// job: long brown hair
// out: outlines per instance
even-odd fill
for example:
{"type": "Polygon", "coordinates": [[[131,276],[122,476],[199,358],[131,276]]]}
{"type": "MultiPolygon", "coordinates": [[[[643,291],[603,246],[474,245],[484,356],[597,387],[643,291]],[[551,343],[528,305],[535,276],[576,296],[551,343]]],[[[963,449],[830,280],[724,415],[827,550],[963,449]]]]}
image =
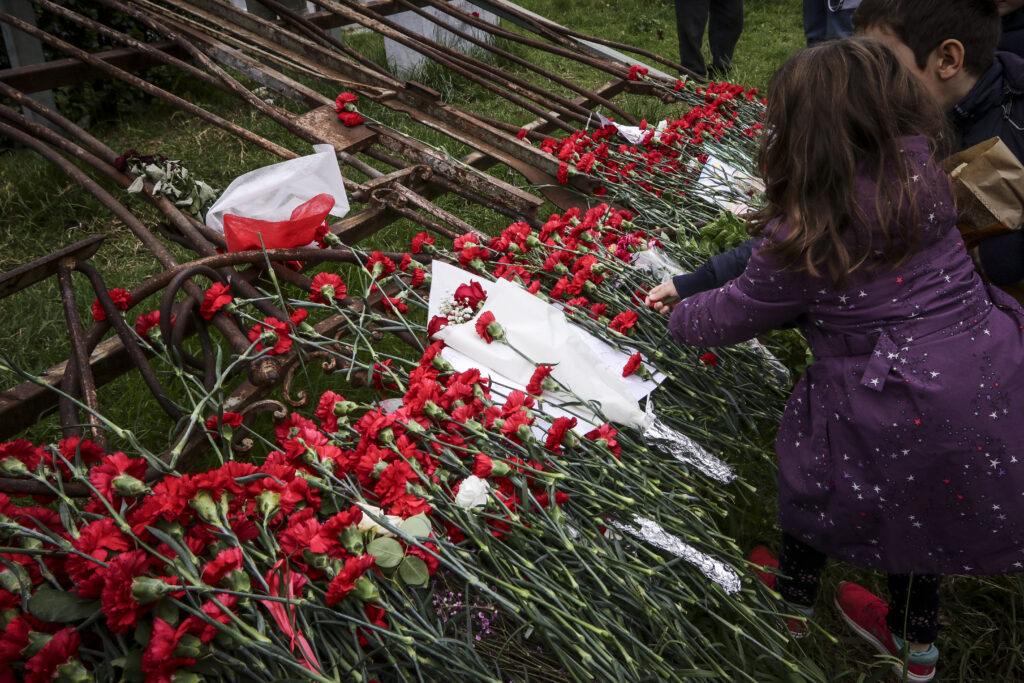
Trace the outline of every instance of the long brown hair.
{"type": "Polygon", "coordinates": [[[864,38],[850,38],[804,50],[787,60],[773,77],[769,86],[765,133],[756,161],[765,181],[767,205],[752,217],[751,232],[762,235],[770,221],[784,217],[790,228],[788,236],[769,247],[789,267],[808,271],[815,276],[826,276],[837,288],[845,285],[846,277],[856,269],[904,260],[917,241],[921,223],[914,198],[913,170],[900,150],[899,137],[925,135],[933,149],[945,130],[945,117],[923,87],[882,43],[864,38]],[[876,183],[875,218],[881,227],[881,242],[869,232],[846,235],[854,221],[866,221],[864,212],[856,200],[856,180],[865,175],[876,183]]]}

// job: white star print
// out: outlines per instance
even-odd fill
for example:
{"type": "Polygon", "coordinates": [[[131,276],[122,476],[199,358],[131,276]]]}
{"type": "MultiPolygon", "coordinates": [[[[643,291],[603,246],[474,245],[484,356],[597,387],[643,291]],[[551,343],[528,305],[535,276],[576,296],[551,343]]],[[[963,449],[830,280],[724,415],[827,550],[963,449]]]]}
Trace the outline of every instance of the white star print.
{"type": "Polygon", "coordinates": [[[879,382],[880,381],[876,378],[874,378],[870,380],[870,384],[874,385],[872,386],[877,386],[879,382]]]}
{"type": "Polygon", "coordinates": [[[936,371],[929,371],[930,376],[933,378],[935,378],[941,374],[940,372],[936,371]]]}
{"type": "Polygon", "coordinates": [[[841,295],[838,297],[840,302],[844,304],[848,301],[849,297],[848,296],[844,294],[845,295],[841,295]]]}
{"type": "Polygon", "coordinates": [[[991,418],[996,419],[998,418],[998,413],[995,411],[990,414],[990,416],[991,418]]]}
{"type": "Polygon", "coordinates": [[[990,464],[993,469],[999,466],[999,465],[1001,461],[997,459],[990,460],[990,464]]]}
{"type": "Polygon", "coordinates": [[[853,490],[856,491],[860,491],[860,487],[857,483],[853,483],[852,486],[853,490]]]}
{"type": "Polygon", "coordinates": [[[861,298],[867,297],[868,295],[864,290],[860,290],[858,296],[861,298]]]}

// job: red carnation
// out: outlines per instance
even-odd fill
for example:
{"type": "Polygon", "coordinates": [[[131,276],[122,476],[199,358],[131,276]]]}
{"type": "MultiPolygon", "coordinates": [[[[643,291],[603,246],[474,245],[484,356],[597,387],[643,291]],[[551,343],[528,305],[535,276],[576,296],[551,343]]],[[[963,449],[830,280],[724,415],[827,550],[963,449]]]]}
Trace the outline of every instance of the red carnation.
{"type": "Polygon", "coordinates": [[[141,549],[123,553],[109,562],[108,566],[99,570],[104,582],[100,595],[102,610],[106,616],[108,625],[114,633],[124,633],[137,624],[139,617],[149,608],[139,604],[132,596],[132,585],[134,578],[143,574],[148,569],[149,559],[146,551],[141,549]]]}
{"type": "Polygon", "coordinates": [[[494,313],[487,311],[480,315],[476,322],[475,327],[477,334],[489,344],[496,339],[501,339],[504,335],[500,325],[496,323],[494,313]]]}
{"type": "Polygon", "coordinates": [[[55,633],[42,649],[28,660],[25,665],[27,673],[24,679],[26,683],[42,683],[52,681],[58,677],[58,668],[77,656],[80,643],[80,637],[74,627],[67,627],[55,633]]]}
{"type": "Polygon", "coordinates": [[[350,92],[341,92],[336,99],[336,112],[340,113],[345,110],[347,104],[356,102],[358,98],[356,95],[350,92]]]}
{"type": "Polygon", "coordinates": [[[461,302],[475,312],[481,304],[487,300],[487,295],[480,283],[474,280],[470,280],[469,284],[463,284],[456,288],[453,297],[457,302],[461,302]]]}
{"type": "Polygon", "coordinates": [[[553,370],[553,366],[540,364],[536,367],[527,386],[527,392],[533,395],[539,395],[542,393],[544,380],[550,376],[553,370]]]}
{"type": "Polygon", "coordinates": [[[426,273],[424,269],[418,267],[413,269],[412,273],[411,282],[411,286],[415,288],[418,287],[424,283],[426,279],[426,273]]]}
{"type": "MultiPolygon", "coordinates": [[[[124,289],[116,288],[109,291],[108,293],[115,307],[120,310],[127,310],[130,306],[132,302],[132,297],[130,292],[124,289]]],[[[100,321],[106,320],[106,313],[100,303],[99,299],[96,299],[92,306],[93,320],[100,321]]]]}
{"type": "Polygon", "coordinates": [[[203,567],[202,578],[203,582],[210,586],[218,586],[221,581],[227,576],[233,572],[242,568],[243,564],[243,557],[241,548],[237,546],[233,546],[219,552],[215,558],[209,562],[203,567]]]}
{"type": "Polygon", "coordinates": [[[347,288],[344,282],[337,274],[322,272],[315,275],[311,283],[309,300],[315,303],[328,304],[333,299],[344,299],[347,293],[347,288]]]}
{"type": "Polygon", "coordinates": [[[625,334],[625,332],[634,326],[638,320],[639,316],[635,311],[629,310],[622,313],[614,317],[608,327],[613,330],[625,334]]]}
{"type": "Polygon", "coordinates": [[[493,468],[493,460],[488,456],[478,452],[475,456],[474,461],[473,474],[480,478],[487,478],[492,474],[493,468]]]}
{"type": "Polygon", "coordinates": [[[545,443],[545,448],[557,454],[562,452],[561,445],[567,432],[577,425],[577,418],[557,417],[549,429],[545,443]]]}
{"type": "Polygon", "coordinates": [[[628,360],[625,365],[622,372],[622,377],[627,377],[633,374],[639,367],[641,363],[641,354],[638,352],[632,355],[628,360]]]}
{"type": "Polygon", "coordinates": [[[569,177],[568,167],[567,163],[563,161],[559,165],[556,176],[559,183],[564,185],[568,183],[568,175],[569,177]]]}
{"type": "Polygon", "coordinates": [[[524,128],[519,131],[516,136],[519,140],[523,140],[527,137],[528,131],[524,128]]]}
{"type": "Polygon", "coordinates": [[[372,275],[375,279],[380,277],[389,275],[396,270],[396,266],[392,260],[379,251],[373,251],[370,258],[366,264],[366,268],[372,275]]]}
{"type": "Polygon", "coordinates": [[[364,118],[357,112],[347,111],[343,111],[337,114],[338,119],[347,127],[353,127],[364,123],[364,118]]]}
{"type": "Polygon", "coordinates": [[[438,332],[449,324],[449,319],[444,316],[433,316],[428,324],[427,332],[429,337],[433,337],[438,332]]]}
{"type": "Polygon", "coordinates": [[[117,498],[127,495],[139,495],[147,489],[143,483],[147,466],[146,461],[140,458],[136,459],[130,458],[123,453],[117,452],[106,456],[89,470],[89,480],[102,497],[112,502],[117,498]]]}
{"type": "Polygon", "coordinates": [[[606,423],[584,435],[586,438],[605,446],[618,458],[621,451],[621,447],[616,439],[618,432],[611,425],[606,423]]]}
{"type": "MultiPolygon", "coordinates": [[[[141,315],[137,318],[134,327],[135,331],[142,337],[148,340],[150,331],[155,328],[159,333],[160,315],[159,310],[155,310],[147,314],[141,315]]],[[[172,328],[175,323],[176,317],[172,315],[171,322],[172,328]]]]}
{"type": "Polygon", "coordinates": [[[422,252],[429,253],[433,251],[434,238],[428,232],[421,232],[414,236],[411,245],[410,253],[417,254],[422,252]]]}
{"type": "Polygon", "coordinates": [[[718,358],[713,352],[707,352],[698,358],[707,365],[714,367],[718,365],[718,358]]]}
{"type": "Polygon", "coordinates": [[[634,81],[639,80],[639,78],[643,76],[647,76],[648,72],[647,68],[635,64],[630,66],[627,77],[628,80],[634,81]]]}
{"type": "Polygon", "coordinates": [[[203,301],[200,308],[200,313],[203,318],[207,320],[212,319],[215,314],[234,300],[230,292],[230,288],[226,285],[218,282],[213,284],[210,288],[206,290],[203,301]]]}
{"type": "Polygon", "coordinates": [[[354,587],[355,581],[363,575],[374,563],[376,558],[368,553],[358,557],[352,557],[347,559],[343,568],[331,582],[328,588],[326,599],[327,605],[333,605],[345,597],[354,587]]]}
{"type": "Polygon", "coordinates": [[[189,657],[175,657],[174,653],[190,625],[189,621],[185,620],[176,628],[158,617],[154,619],[150,638],[141,659],[142,669],[147,676],[146,680],[161,683],[169,683],[175,678],[174,674],[179,668],[195,664],[195,658],[189,657]]]}

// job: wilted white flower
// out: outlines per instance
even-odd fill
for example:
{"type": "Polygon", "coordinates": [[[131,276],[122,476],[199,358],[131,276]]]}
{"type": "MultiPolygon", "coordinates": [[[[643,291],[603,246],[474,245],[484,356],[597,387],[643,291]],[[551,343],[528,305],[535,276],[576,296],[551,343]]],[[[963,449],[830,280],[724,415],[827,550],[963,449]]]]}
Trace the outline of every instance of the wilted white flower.
{"type": "Polygon", "coordinates": [[[464,508],[483,506],[487,505],[490,486],[487,480],[471,475],[462,481],[457,495],[455,499],[456,504],[464,508]]]}
{"type": "Polygon", "coordinates": [[[364,514],[356,528],[359,532],[372,531],[377,535],[388,537],[394,536],[395,534],[372,519],[370,515],[379,518],[384,517],[389,524],[397,527],[402,521],[401,517],[393,515],[384,515],[381,508],[360,502],[355,503],[363,510],[364,514]]]}

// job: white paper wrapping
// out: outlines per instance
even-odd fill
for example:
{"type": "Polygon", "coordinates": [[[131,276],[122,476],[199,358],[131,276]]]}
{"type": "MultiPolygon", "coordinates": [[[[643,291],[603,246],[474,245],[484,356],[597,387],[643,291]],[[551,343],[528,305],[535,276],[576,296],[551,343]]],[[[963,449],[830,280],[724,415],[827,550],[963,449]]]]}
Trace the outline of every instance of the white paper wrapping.
{"type": "MultiPolygon", "coordinates": [[[[535,363],[553,365],[552,376],[579,398],[598,403],[603,414],[609,421],[636,427],[643,426],[645,415],[636,402],[655,389],[662,376],[653,381],[634,376],[623,378],[620,374],[630,355],[616,349],[569,322],[561,311],[508,281],[489,282],[443,262],[433,261],[429,316],[438,315],[441,303],[450,298],[457,287],[472,280],[478,281],[488,296],[479,313],[490,310],[505,331],[507,341],[527,358],[522,357],[507,345],[496,341],[488,345],[475,331],[475,318],[464,324],[447,326],[435,336],[448,344],[441,355],[460,371],[474,366],[490,376],[496,392],[500,394],[516,389],[524,390],[535,370],[535,363]]],[[[580,405],[566,406],[576,400],[564,393],[544,391],[542,410],[548,417],[573,416],[586,423],[577,426],[577,431],[588,431],[603,421],[580,405]]]]}
{"type": "Polygon", "coordinates": [[[270,221],[282,221],[290,218],[292,212],[296,207],[317,195],[325,193],[334,196],[335,204],[329,214],[338,217],[344,217],[350,209],[334,147],[328,144],[313,145],[316,153],[263,167],[239,176],[228,186],[207,213],[206,226],[223,234],[223,217],[225,213],[270,221]]]}

